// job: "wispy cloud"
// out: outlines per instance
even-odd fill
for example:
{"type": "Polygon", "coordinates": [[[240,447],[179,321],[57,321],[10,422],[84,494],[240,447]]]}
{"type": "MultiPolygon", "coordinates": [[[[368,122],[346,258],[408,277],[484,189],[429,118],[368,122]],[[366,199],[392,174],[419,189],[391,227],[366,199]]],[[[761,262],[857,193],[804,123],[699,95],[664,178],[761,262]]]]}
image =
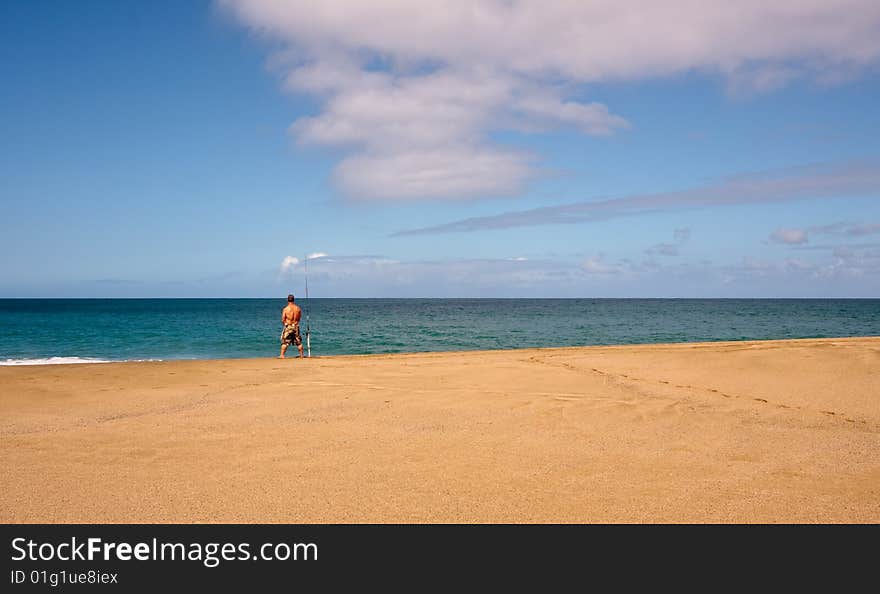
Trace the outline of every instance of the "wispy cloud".
{"type": "Polygon", "coordinates": [[[582,269],[572,262],[544,259],[534,260],[523,257],[507,258],[465,258],[441,260],[414,260],[404,261],[378,256],[334,256],[309,263],[309,274],[315,284],[331,292],[341,286],[354,287],[365,294],[385,294],[393,287],[393,294],[404,295],[420,294],[465,295],[490,294],[494,291],[540,289],[543,284],[549,283],[556,287],[569,286],[583,276],[582,269]]]}
{"type": "Polygon", "coordinates": [[[880,242],[867,242],[863,243],[855,243],[843,244],[839,243],[827,244],[803,245],[795,246],[791,249],[799,250],[816,251],[835,251],[843,248],[850,249],[863,249],[880,248],[880,242]]]}
{"type": "Polygon", "coordinates": [[[874,223],[872,224],[860,224],[847,227],[844,233],[853,236],[859,236],[875,234],[880,234],[880,223],[874,223]]]}
{"type": "Polygon", "coordinates": [[[582,263],[582,270],[588,274],[598,274],[602,275],[611,274],[618,274],[624,271],[623,266],[607,263],[603,254],[599,254],[588,258],[582,263]]]}
{"type": "Polygon", "coordinates": [[[835,288],[846,294],[863,294],[880,286],[880,248],[854,248],[808,253],[799,258],[747,257],[731,262],[692,261],[687,259],[636,260],[618,257],[605,251],[586,256],[571,254],[565,256],[532,258],[454,258],[438,260],[398,260],[379,256],[347,255],[316,259],[309,263],[310,283],[324,295],[367,296],[393,295],[398,296],[588,296],[593,295],[664,296],[737,295],[788,294],[791,287],[796,285],[806,292],[828,294],[827,280],[841,281],[835,288]]]}
{"type": "Polygon", "coordinates": [[[669,210],[743,204],[778,202],[824,198],[829,199],[868,195],[880,192],[880,159],[845,163],[823,164],[734,176],[716,183],[681,191],[636,195],[622,198],[580,202],[563,205],[508,212],[490,216],[469,218],[429,227],[398,231],[395,236],[478,231],[540,225],[583,223],[669,210]]]}
{"type": "Polygon", "coordinates": [[[674,230],[672,243],[658,243],[645,250],[646,255],[679,256],[679,248],[689,240],[691,233],[689,228],[679,228],[674,230]]]}
{"type": "Polygon", "coordinates": [[[769,238],[770,242],[791,245],[802,245],[808,243],[810,235],[832,235],[847,238],[861,237],[880,233],[880,223],[845,223],[841,222],[826,225],[814,226],[803,228],[779,228],[774,231],[769,238]]]}
{"type": "Polygon", "coordinates": [[[808,240],[808,234],[806,230],[793,228],[778,228],[770,235],[770,241],[788,245],[797,245],[806,243],[808,240]]]}
{"type": "Polygon", "coordinates": [[[860,237],[868,235],[880,234],[880,223],[837,223],[829,225],[812,227],[808,229],[811,233],[824,234],[852,237],[860,237]]]}
{"type": "Polygon", "coordinates": [[[602,103],[574,98],[585,83],[651,79],[690,71],[720,73],[734,92],[767,92],[799,79],[827,84],[844,75],[850,78],[880,61],[880,5],[874,0],[846,0],[835,2],[767,2],[763,0],[720,1],[612,2],[605,0],[570,2],[467,0],[432,2],[376,0],[218,0],[231,15],[279,48],[271,60],[288,90],[317,98],[321,112],[297,120],[290,129],[299,143],[341,147],[346,153],[334,174],[337,185],[349,195],[361,198],[465,198],[518,193],[535,173],[533,154],[491,140],[497,130],[536,132],[562,127],[600,136],[628,128],[629,122],[602,103]]]}
{"type": "Polygon", "coordinates": [[[101,279],[96,279],[88,281],[95,284],[104,285],[134,285],[143,283],[139,280],[128,279],[112,278],[105,278],[101,279]]]}

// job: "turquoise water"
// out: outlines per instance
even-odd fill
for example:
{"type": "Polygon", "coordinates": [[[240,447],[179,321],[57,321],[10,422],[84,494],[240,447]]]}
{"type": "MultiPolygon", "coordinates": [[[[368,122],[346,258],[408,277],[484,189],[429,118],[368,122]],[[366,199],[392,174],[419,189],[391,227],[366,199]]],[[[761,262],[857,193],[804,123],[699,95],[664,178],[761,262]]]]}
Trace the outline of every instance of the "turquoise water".
{"type": "MultiPolygon", "coordinates": [[[[313,355],[324,355],[616,344],[880,335],[880,300],[627,299],[313,299],[304,304],[310,319],[313,355]]],[[[279,346],[281,299],[92,299],[70,300],[0,299],[0,364],[63,362],[85,360],[120,360],[230,358],[275,356],[279,346]]]]}

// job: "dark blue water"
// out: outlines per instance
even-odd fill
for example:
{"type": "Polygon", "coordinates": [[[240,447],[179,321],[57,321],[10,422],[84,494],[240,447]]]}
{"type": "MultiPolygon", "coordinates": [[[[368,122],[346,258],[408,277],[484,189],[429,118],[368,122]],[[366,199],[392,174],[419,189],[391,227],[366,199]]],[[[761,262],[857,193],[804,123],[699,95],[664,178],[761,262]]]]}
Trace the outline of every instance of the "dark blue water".
{"type": "MultiPolygon", "coordinates": [[[[880,335],[880,299],[861,300],[641,299],[313,299],[304,304],[310,321],[313,355],[324,355],[616,344],[880,335]]],[[[264,357],[278,354],[282,299],[92,299],[76,300],[0,299],[0,363],[55,358],[89,358],[115,360],[264,357]]]]}

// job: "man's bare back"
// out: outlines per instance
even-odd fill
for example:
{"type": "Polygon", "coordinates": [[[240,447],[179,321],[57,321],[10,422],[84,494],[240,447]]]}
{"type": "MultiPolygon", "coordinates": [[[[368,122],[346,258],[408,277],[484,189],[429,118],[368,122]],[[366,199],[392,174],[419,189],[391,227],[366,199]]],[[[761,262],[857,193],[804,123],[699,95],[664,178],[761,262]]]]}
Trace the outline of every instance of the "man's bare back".
{"type": "Polygon", "coordinates": [[[302,313],[301,308],[294,303],[289,303],[282,311],[282,324],[298,324],[301,318],[302,313]]]}

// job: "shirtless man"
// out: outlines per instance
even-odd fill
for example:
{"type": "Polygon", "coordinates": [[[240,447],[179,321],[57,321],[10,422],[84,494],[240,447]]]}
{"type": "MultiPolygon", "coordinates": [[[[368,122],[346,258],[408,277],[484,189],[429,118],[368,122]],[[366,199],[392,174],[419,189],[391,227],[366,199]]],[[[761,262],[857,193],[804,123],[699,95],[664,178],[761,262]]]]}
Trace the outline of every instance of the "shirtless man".
{"type": "Polygon", "coordinates": [[[281,321],[284,326],[281,336],[281,349],[279,358],[284,360],[287,349],[291,343],[296,344],[299,352],[299,358],[303,358],[303,348],[299,325],[302,313],[301,308],[294,303],[294,295],[289,294],[287,298],[288,304],[282,311],[281,321]]]}

